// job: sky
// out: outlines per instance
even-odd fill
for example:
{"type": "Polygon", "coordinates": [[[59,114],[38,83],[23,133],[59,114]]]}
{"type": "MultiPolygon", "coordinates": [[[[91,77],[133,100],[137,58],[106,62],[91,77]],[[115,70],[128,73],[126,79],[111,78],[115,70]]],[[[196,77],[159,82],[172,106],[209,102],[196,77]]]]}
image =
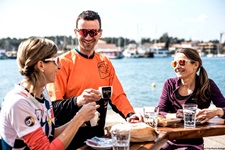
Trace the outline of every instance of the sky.
{"type": "Polygon", "coordinates": [[[75,25],[77,16],[84,10],[93,10],[99,13],[102,21],[103,37],[122,37],[132,39],[138,41],[142,38],[149,38],[153,39],[161,37],[165,33],[172,37],[182,38],[186,40],[198,40],[203,41],[216,40],[220,40],[220,34],[224,33],[221,41],[225,41],[225,0],[115,0],[111,1],[105,0],[0,0],[0,38],[28,38],[31,36],[71,36],[75,38],[74,32],[73,32],[75,25]]]}

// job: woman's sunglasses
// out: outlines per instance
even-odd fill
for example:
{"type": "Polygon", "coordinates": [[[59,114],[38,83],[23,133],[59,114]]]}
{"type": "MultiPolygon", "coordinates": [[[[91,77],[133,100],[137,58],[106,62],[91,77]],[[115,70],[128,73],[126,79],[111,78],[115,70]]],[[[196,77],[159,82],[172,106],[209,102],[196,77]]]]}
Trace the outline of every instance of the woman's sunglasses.
{"type": "Polygon", "coordinates": [[[87,37],[88,34],[92,37],[96,36],[101,30],[102,29],[89,29],[91,30],[85,29],[76,29],[77,33],[78,31],[80,35],[84,37],[87,37]]]}
{"type": "Polygon", "coordinates": [[[59,56],[55,57],[44,59],[45,62],[52,61],[59,67],[60,67],[59,61],[59,57],[57,57],[59,56]]]}
{"type": "Polygon", "coordinates": [[[188,62],[194,63],[196,61],[184,59],[183,60],[179,60],[175,61],[175,60],[171,62],[172,67],[174,68],[179,64],[181,66],[185,66],[187,62],[188,62]]]}

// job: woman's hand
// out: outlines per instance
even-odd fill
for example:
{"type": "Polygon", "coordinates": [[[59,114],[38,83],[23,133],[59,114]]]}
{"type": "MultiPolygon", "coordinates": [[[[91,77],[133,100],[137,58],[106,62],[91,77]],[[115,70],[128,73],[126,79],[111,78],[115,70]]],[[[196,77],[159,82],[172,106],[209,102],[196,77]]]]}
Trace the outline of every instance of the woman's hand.
{"type": "Polygon", "coordinates": [[[84,104],[82,108],[78,111],[76,115],[80,115],[83,120],[84,118],[84,122],[88,121],[94,117],[95,115],[96,109],[100,107],[98,104],[97,106],[95,102],[91,102],[87,104],[84,104]]]}
{"type": "Polygon", "coordinates": [[[208,108],[200,110],[198,112],[196,116],[196,120],[201,120],[201,123],[204,123],[215,117],[215,116],[222,117],[224,113],[222,108],[217,108],[217,107],[215,108],[208,108]]]}
{"type": "Polygon", "coordinates": [[[77,97],[77,104],[79,107],[83,106],[83,105],[91,102],[95,102],[101,99],[101,96],[99,91],[94,89],[85,89],[80,96],[77,97]]]}
{"type": "Polygon", "coordinates": [[[178,109],[178,111],[176,113],[176,117],[179,118],[183,118],[184,113],[183,115],[183,109],[178,109]]]}

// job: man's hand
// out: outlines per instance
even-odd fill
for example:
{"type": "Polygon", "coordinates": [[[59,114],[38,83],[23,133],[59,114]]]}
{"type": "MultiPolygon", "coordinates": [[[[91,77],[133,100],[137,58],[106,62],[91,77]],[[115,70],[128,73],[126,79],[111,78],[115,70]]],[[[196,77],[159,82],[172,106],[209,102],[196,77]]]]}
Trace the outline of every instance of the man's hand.
{"type": "Polygon", "coordinates": [[[98,90],[92,89],[85,89],[80,96],[77,97],[77,106],[81,107],[82,106],[85,104],[92,102],[95,102],[100,100],[101,98],[100,92],[98,90]]]}
{"type": "Polygon", "coordinates": [[[130,116],[131,117],[126,118],[127,122],[134,123],[142,122],[143,121],[143,117],[139,114],[134,114],[130,116]]]}

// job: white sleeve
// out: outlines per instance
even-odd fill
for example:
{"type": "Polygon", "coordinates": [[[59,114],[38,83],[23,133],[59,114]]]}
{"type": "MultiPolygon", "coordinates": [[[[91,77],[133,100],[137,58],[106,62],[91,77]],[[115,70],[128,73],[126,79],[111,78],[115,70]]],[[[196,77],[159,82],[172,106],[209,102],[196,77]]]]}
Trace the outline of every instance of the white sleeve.
{"type": "Polygon", "coordinates": [[[31,104],[26,100],[25,99],[21,99],[14,103],[14,104],[9,111],[8,118],[9,116],[10,123],[14,129],[15,129],[17,134],[19,137],[23,137],[23,136],[28,134],[36,130],[40,127],[41,127],[39,122],[35,114],[35,108],[33,108],[31,104]]]}

